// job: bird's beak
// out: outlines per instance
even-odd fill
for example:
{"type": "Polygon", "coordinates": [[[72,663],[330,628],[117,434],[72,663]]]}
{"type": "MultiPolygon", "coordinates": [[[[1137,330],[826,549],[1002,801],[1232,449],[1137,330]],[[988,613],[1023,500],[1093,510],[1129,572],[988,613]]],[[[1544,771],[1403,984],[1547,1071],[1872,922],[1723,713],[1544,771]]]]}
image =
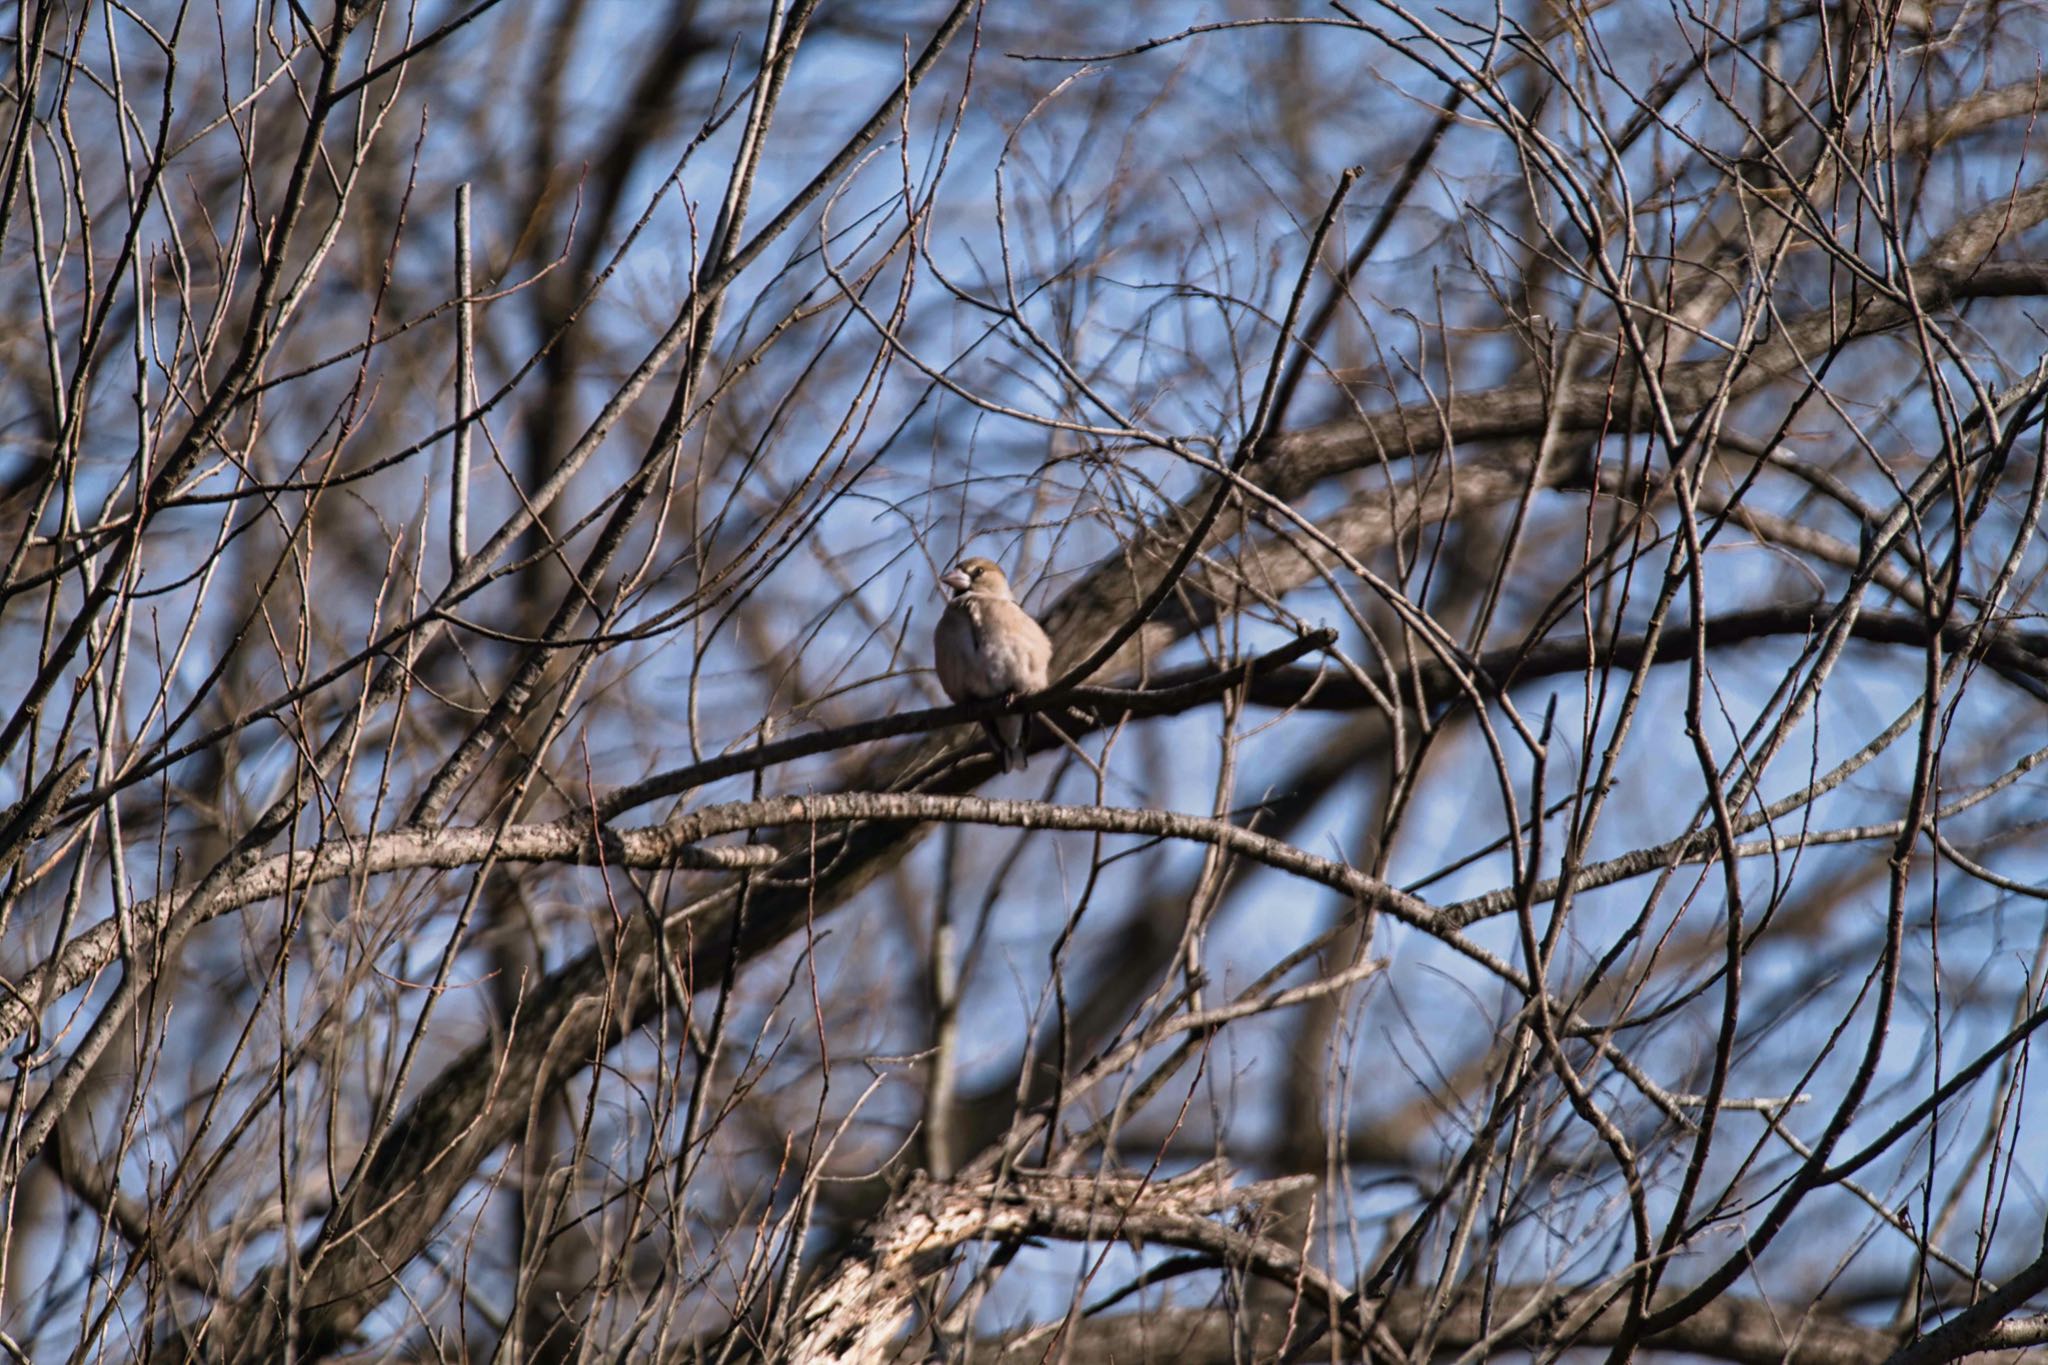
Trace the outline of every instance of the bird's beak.
{"type": "Polygon", "coordinates": [[[939,582],[946,588],[955,593],[966,592],[971,586],[971,581],[967,574],[959,570],[955,569],[941,576],[939,582]]]}

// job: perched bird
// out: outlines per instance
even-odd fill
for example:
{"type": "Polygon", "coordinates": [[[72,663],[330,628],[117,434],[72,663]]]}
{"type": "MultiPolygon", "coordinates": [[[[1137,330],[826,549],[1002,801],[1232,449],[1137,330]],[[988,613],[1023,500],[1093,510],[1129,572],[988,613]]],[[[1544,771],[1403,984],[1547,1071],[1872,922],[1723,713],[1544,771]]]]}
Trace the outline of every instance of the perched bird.
{"type": "MultiPolygon", "coordinates": [[[[1047,687],[1053,647],[1042,626],[1016,603],[1001,567],[979,556],[964,558],[939,581],[952,595],[934,630],[935,667],[945,692],[955,703],[1000,698],[1007,702],[1047,687]]],[[[1026,766],[1026,716],[1013,714],[982,720],[1006,773],[1026,766]]]]}

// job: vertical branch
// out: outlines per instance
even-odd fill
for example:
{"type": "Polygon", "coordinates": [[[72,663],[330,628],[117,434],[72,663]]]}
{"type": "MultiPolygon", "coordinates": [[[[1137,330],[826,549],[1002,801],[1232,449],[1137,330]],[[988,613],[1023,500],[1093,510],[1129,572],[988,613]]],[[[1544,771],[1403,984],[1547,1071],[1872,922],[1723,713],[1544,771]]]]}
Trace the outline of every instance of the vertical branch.
{"type": "Polygon", "coordinates": [[[958,827],[950,826],[943,832],[941,879],[933,907],[934,920],[930,934],[928,972],[930,996],[931,1039],[923,1117],[925,1166],[934,1179],[949,1179],[959,1160],[954,1112],[957,1090],[957,1049],[959,1033],[960,965],[953,909],[958,843],[958,827]]]}
{"type": "Polygon", "coordinates": [[[472,421],[476,396],[474,365],[474,329],[471,242],[471,183],[464,181],[456,187],[454,235],[457,332],[454,415],[453,464],[451,472],[448,550],[451,577],[459,576],[468,556],[467,539],[472,421]]]}

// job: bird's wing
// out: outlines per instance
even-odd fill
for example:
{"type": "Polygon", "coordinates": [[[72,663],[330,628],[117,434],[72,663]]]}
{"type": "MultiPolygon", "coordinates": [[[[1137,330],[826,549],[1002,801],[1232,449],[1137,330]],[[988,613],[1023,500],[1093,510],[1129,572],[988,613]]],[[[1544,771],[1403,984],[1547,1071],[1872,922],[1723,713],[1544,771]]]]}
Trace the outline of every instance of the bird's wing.
{"type": "Polygon", "coordinates": [[[1042,627],[1017,604],[1005,601],[988,605],[981,652],[988,662],[990,678],[996,691],[1021,693],[1039,690],[1047,685],[1052,646],[1042,627]]]}

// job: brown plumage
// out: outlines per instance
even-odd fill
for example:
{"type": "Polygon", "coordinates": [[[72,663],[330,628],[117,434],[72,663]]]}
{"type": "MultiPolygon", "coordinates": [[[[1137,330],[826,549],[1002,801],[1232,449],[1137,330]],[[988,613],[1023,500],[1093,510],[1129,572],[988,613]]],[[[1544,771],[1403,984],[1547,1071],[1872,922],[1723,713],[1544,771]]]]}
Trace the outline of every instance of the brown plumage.
{"type": "MultiPolygon", "coordinates": [[[[1047,687],[1053,647],[1041,626],[1015,602],[1003,570],[990,560],[977,556],[964,558],[939,581],[953,594],[934,631],[934,658],[939,679],[948,696],[956,702],[1000,698],[1009,701],[1047,687]]],[[[983,721],[1005,772],[1025,767],[1026,716],[1006,715],[983,721]]]]}

